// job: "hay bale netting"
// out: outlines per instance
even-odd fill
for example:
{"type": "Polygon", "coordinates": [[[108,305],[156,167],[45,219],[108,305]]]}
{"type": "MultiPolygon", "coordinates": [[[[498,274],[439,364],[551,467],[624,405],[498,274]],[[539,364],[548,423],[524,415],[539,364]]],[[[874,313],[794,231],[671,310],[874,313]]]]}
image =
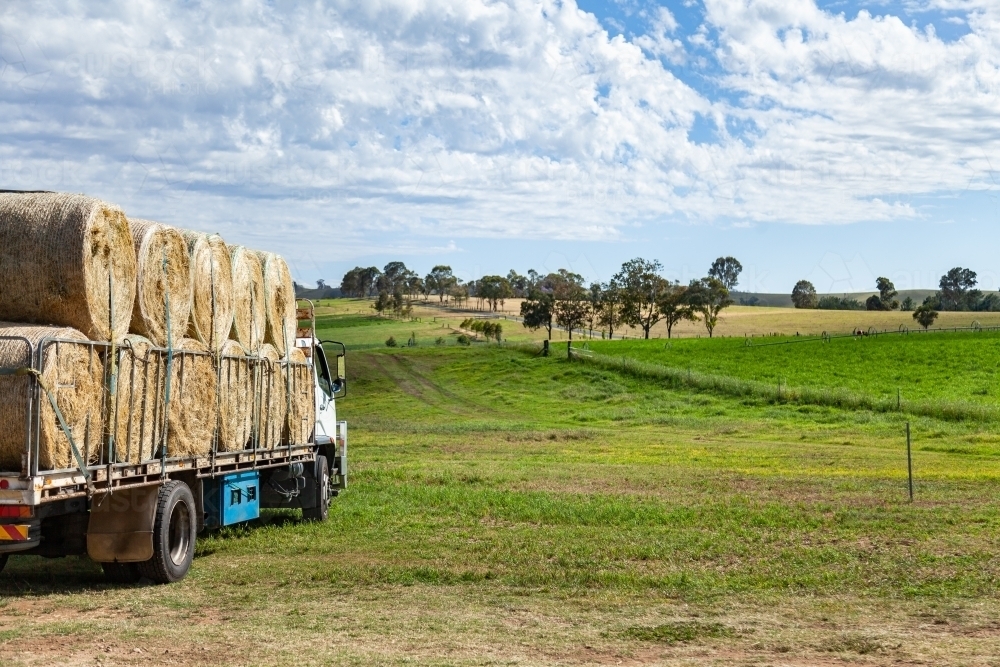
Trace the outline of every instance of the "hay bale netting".
{"type": "Polygon", "coordinates": [[[169,292],[171,334],[174,341],[178,341],[187,333],[191,309],[192,295],[191,270],[187,244],[179,231],[171,227],[146,220],[130,219],[129,224],[137,260],[137,287],[131,322],[131,333],[143,335],[159,347],[167,346],[167,324],[166,297],[169,292]]]}
{"type": "Polygon", "coordinates": [[[279,255],[267,252],[258,252],[263,266],[264,284],[264,298],[266,317],[265,342],[273,345],[280,355],[284,356],[286,352],[286,340],[289,346],[293,346],[295,342],[297,326],[294,286],[287,264],[279,255]]]}
{"type": "Polygon", "coordinates": [[[135,296],[136,276],[136,258],[125,214],[117,206],[83,195],[51,193],[0,193],[0,275],[5,280],[0,295],[0,320],[58,325],[75,328],[92,340],[119,340],[127,334],[135,296]]]}
{"type": "Polygon", "coordinates": [[[254,393],[252,369],[244,348],[238,342],[230,340],[222,347],[220,359],[220,408],[221,412],[218,451],[238,451],[247,449],[252,438],[253,397],[254,393]]]}
{"type": "Polygon", "coordinates": [[[308,364],[306,354],[300,348],[292,348],[285,363],[288,365],[286,379],[288,383],[290,395],[290,406],[285,433],[285,441],[294,444],[304,444],[310,442],[314,427],[316,409],[312,366],[308,364]]]}
{"type": "Polygon", "coordinates": [[[165,357],[154,349],[150,339],[132,333],[123,340],[118,355],[117,401],[110,406],[109,418],[114,420],[116,462],[136,463],[154,458],[162,430],[163,394],[165,371],[165,357]]]}
{"type": "Polygon", "coordinates": [[[218,416],[217,376],[212,356],[204,344],[189,338],[183,338],[174,350],[172,365],[170,395],[168,412],[167,457],[206,456],[211,452],[218,416]]]}
{"type": "Polygon", "coordinates": [[[188,231],[183,231],[190,257],[193,294],[189,332],[189,336],[211,347],[214,351],[218,351],[229,337],[233,319],[233,290],[231,261],[228,247],[220,236],[188,231]]]}
{"type": "Polygon", "coordinates": [[[285,378],[279,354],[273,345],[265,344],[258,353],[255,372],[257,390],[255,394],[258,405],[255,416],[258,447],[264,449],[272,449],[280,445],[285,425],[285,417],[287,413],[287,400],[285,378]]]}
{"type": "MultiPolygon", "coordinates": [[[[73,343],[50,342],[43,348],[39,367],[31,363],[38,358],[39,347],[46,337],[86,341],[86,336],[72,328],[35,326],[0,322],[0,356],[0,368],[22,368],[34,366],[40,371],[42,381],[53,392],[57,405],[71,431],[75,443],[88,464],[99,463],[104,429],[102,410],[104,366],[97,349],[89,345],[73,343]],[[31,348],[22,340],[14,340],[5,337],[21,337],[31,342],[31,348]]],[[[32,381],[28,375],[1,375],[0,380],[0,471],[21,471],[26,439],[28,400],[32,381]]],[[[52,470],[78,467],[69,442],[45,393],[40,391],[41,407],[38,446],[38,470],[52,470]]]]}
{"type": "Polygon", "coordinates": [[[234,316],[230,337],[240,343],[244,349],[252,353],[257,351],[264,342],[266,320],[263,271],[261,261],[257,253],[241,246],[230,246],[232,270],[234,316]]]}

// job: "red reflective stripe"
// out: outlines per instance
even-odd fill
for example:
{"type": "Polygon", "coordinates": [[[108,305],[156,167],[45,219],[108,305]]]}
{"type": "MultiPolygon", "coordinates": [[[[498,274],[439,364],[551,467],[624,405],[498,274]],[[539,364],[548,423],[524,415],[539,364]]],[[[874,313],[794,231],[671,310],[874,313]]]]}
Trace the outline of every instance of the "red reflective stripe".
{"type": "Polygon", "coordinates": [[[25,541],[28,539],[29,525],[0,524],[0,540],[19,541],[25,541]]]}

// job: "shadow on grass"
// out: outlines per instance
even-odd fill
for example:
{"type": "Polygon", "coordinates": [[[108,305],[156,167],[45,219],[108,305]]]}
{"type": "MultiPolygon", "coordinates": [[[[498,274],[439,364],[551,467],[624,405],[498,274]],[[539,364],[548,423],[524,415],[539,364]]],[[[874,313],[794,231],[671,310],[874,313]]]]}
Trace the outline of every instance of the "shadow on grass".
{"type": "Polygon", "coordinates": [[[211,540],[201,539],[196,546],[196,558],[211,555],[218,551],[219,541],[234,540],[245,538],[262,529],[274,527],[278,528],[298,525],[306,522],[301,515],[301,510],[287,509],[262,509],[258,519],[230,526],[206,530],[198,538],[212,538],[211,540]]]}
{"type": "Polygon", "coordinates": [[[65,594],[89,591],[99,591],[117,587],[106,580],[100,565],[85,556],[71,556],[60,558],[48,558],[37,556],[12,554],[0,577],[0,599],[7,597],[40,597],[55,594],[65,594]]]}
{"type": "MultiPolygon", "coordinates": [[[[65,594],[154,585],[145,580],[137,584],[114,584],[107,580],[99,563],[91,560],[86,556],[70,556],[58,558],[47,558],[39,556],[11,554],[6,566],[0,574],[0,600],[6,597],[39,597],[56,594],[65,594]]],[[[299,510],[262,510],[261,518],[243,524],[202,532],[196,545],[195,560],[193,567],[197,567],[197,559],[214,553],[217,548],[204,544],[204,538],[211,536],[215,540],[240,539],[266,527],[279,527],[303,523],[299,510]]]]}

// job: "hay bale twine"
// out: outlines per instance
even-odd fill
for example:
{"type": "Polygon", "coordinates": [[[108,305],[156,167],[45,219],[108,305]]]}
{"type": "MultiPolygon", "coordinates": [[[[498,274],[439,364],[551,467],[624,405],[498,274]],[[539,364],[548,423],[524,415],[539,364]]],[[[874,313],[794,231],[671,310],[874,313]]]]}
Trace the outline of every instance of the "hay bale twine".
{"type": "Polygon", "coordinates": [[[313,375],[313,368],[309,364],[305,354],[300,348],[292,348],[285,363],[289,365],[287,377],[289,379],[290,407],[285,434],[285,441],[292,444],[305,444],[310,442],[314,427],[316,410],[313,375]]]}
{"type": "Polygon", "coordinates": [[[206,345],[191,338],[182,338],[175,348],[172,363],[170,400],[168,410],[167,456],[171,458],[185,456],[206,456],[211,452],[218,416],[217,378],[214,361],[206,345]]]}
{"type": "Polygon", "coordinates": [[[266,252],[259,252],[263,267],[264,283],[264,298],[266,317],[265,342],[272,344],[281,356],[286,355],[286,340],[289,347],[294,345],[297,327],[294,286],[286,261],[277,254],[266,252]]]}
{"type": "Polygon", "coordinates": [[[131,334],[124,339],[118,353],[118,375],[116,391],[117,400],[110,406],[109,419],[114,422],[116,462],[138,463],[154,458],[162,431],[163,397],[165,366],[165,357],[156,351],[152,342],[143,336],[131,334]]]}
{"type": "Polygon", "coordinates": [[[255,416],[258,447],[264,449],[272,449],[280,445],[287,412],[287,400],[285,379],[278,352],[273,345],[266,344],[261,347],[257,357],[256,367],[257,389],[255,393],[258,405],[255,416]]]}
{"type": "Polygon", "coordinates": [[[248,448],[252,437],[253,398],[254,393],[253,376],[250,361],[246,356],[245,349],[238,342],[231,340],[224,343],[219,361],[220,365],[220,407],[221,413],[218,447],[218,451],[240,451],[248,448]]]}
{"type": "Polygon", "coordinates": [[[230,337],[238,342],[250,353],[256,352],[264,342],[266,320],[263,271],[261,261],[257,253],[241,246],[230,246],[232,270],[234,317],[230,337]]]}
{"type": "Polygon", "coordinates": [[[83,195],[52,193],[2,193],[0,197],[0,275],[6,281],[0,293],[0,320],[58,325],[75,328],[92,340],[120,340],[127,334],[135,297],[136,259],[125,213],[117,206],[83,195]]]}
{"type": "MultiPolygon", "coordinates": [[[[104,429],[102,410],[104,367],[97,350],[91,346],[72,343],[49,343],[42,349],[39,362],[39,346],[46,337],[87,341],[82,333],[72,328],[36,326],[0,322],[0,368],[36,367],[40,372],[42,381],[53,393],[59,409],[71,430],[75,444],[89,465],[99,463],[104,429]],[[22,337],[30,341],[34,354],[23,340],[15,340],[8,337],[22,337]]],[[[0,471],[21,471],[26,439],[26,418],[32,381],[28,375],[1,375],[0,383],[0,471]]],[[[78,467],[68,440],[45,393],[39,391],[41,401],[40,428],[38,443],[38,470],[52,470],[78,467]]]]}
{"type": "Polygon", "coordinates": [[[231,261],[228,248],[220,236],[190,231],[182,231],[184,238],[187,243],[190,257],[193,292],[189,336],[209,346],[217,352],[229,337],[233,319],[233,290],[231,261]]]}
{"type": "Polygon", "coordinates": [[[166,297],[169,292],[171,330],[172,340],[179,341],[185,334],[188,328],[192,298],[192,285],[189,255],[186,242],[179,231],[171,227],[147,220],[129,219],[129,225],[137,260],[137,287],[131,322],[131,332],[145,337],[161,348],[167,344],[167,326],[166,297]],[[164,257],[167,265],[164,271],[164,257]]]}

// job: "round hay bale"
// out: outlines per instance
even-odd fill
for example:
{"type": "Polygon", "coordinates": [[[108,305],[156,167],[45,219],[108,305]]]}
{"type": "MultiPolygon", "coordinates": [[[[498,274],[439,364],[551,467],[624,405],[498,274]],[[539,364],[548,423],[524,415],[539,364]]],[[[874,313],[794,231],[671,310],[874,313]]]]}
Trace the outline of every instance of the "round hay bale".
{"type": "Polygon", "coordinates": [[[287,377],[289,382],[290,402],[290,411],[288,416],[285,437],[286,442],[293,444],[305,444],[311,442],[315,421],[315,414],[316,410],[313,375],[313,368],[309,364],[305,354],[300,348],[292,348],[285,363],[289,366],[287,377]]]}
{"type": "Polygon", "coordinates": [[[272,344],[280,355],[284,356],[286,352],[286,340],[288,347],[294,346],[297,328],[296,309],[294,286],[287,264],[279,255],[267,252],[259,252],[263,267],[264,283],[264,298],[266,317],[265,342],[272,344]]]}
{"type": "Polygon", "coordinates": [[[230,337],[241,344],[247,351],[256,352],[264,342],[266,320],[263,271],[260,258],[257,253],[241,246],[230,246],[232,270],[234,316],[232,329],[230,337]]]}
{"type": "Polygon", "coordinates": [[[116,391],[117,400],[110,406],[109,419],[113,420],[115,437],[114,446],[117,462],[139,463],[154,458],[162,433],[163,389],[164,383],[165,357],[156,351],[151,341],[143,336],[132,334],[124,339],[118,353],[118,375],[116,391]]]}
{"type": "MultiPolygon", "coordinates": [[[[75,443],[88,465],[99,463],[104,429],[102,409],[104,367],[98,351],[91,346],[74,343],[52,342],[39,349],[45,338],[56,338],[87,341],[83,333],[71,328],[34,326],[0,322],[0,368],[34,367],[40,371],[42,381],[53,392],[57,405],[71,431],[75,443]]],[[[22,456],[26,450],[26,423],[32,380],[28,375],[2,375],[0,382],[0,471],[22,471],[22,456]]],[[[69,443],[44,391],[40,391],[40,430],[38,434],[38,470],[54,470],[78,467],[69,443]]]]}
{"type": "Polygon", "coordinates": [[[128,219],[137,260],[137,287],[131,322],[131,332],[147,338],[159,347],[167,346],[166,296],[169,292],[171,333],[173,341],[179,341],[187,331],[191,311],[192,293],[191,271],[187,245],[181,233],[172,227],[145,220],[128,219]],[[164,257],[167,265],[164,271],[164,257]]]}
{"type": "Polygon", "coordinates": [[[183,231],[190,257],[193,292],[189,336],[207,345],[214,351],[218,351],[229,337],[233,319],[233,290],[231,261],[228,248],[220,236],[188,231],[183,231]]]}
{"type": "Polygon", "coordinates": [[[75,328],[92,340],[121,340],[128,332],[136,290],[136,258],[125,214],[117,206],[83,195],[52,193],[2,193],[0,197],[0,275],[5,280],[0,295],[0,320],[58,325],[75,328]]]}
{"type": "Polygon", "coordinates": [[[221,412],[218,451],[240,451],[248,448],[252,437],[254,384],[250,361],[243,347],[238,342],[230,340],[224,344],[219,361],[220,367],[220,408],[221,412]]]}
{"type": "Polygon", "coordinates": [[[207,347],[195,339],[183,338],[175,348],[172,362],[171,391],[168,412],[167,456],[171,458],[186,456],[207,456],[211,451],[217,423],[218,412],[217,379],[214,361],[207,347]]]}
{"type": "Polygon", "coordinates": [[[285,389],[286,385],[279,354],[273,345],[264,344],[258,354],[256,364],[257,389],[256,394],[258,408],[255,415],[256,437],[259,449],[272,449],[280,445],[285,425],[285,417],[287,413],[287,397],[285,389]]]}

